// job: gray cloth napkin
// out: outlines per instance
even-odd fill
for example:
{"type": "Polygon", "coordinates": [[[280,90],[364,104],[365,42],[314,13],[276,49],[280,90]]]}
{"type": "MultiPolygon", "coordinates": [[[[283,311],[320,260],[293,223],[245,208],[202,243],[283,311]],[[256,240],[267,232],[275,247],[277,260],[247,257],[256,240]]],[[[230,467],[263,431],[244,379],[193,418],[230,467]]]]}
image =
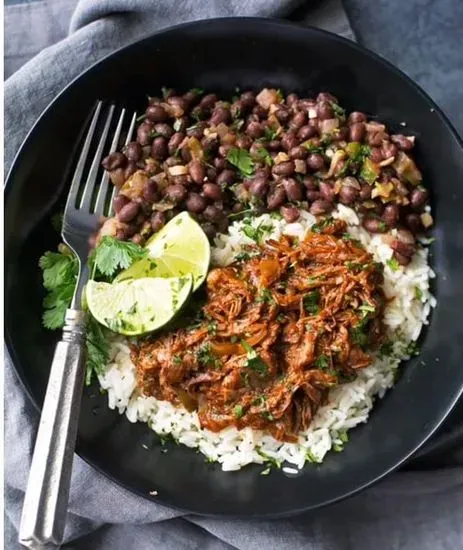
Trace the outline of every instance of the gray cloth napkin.
{"type": "MultiPolygon", "coordinates": [[[[399,472],[371,489],[347,501],[291,519],[274,521],[230,521],[186,515],[134,496],[93,470],[77,456],[74,463],[65,549],[139,550],[160,547],[170,550],[218,550],[236,548],[241,550],[268,549],[359,550],[432,549],[459,548],[463,539],[463,466],[427,472],[399,472]]],[[[22,140],[39,114],[68,82],[91,64],[116,48],[161,28],[178,22],[209,17],[238,15],[284,16],[303,2],[295,0],[213,0],[206,2],[191,0],[81,0],[72,19],[70,35],[61,42],[43,51],[5,83],[5,163],[8,168],[22,140]]],[[[5,546],[8,550],[17,548],[17,530],[39,416],[20,387],[9,360],[5,363],[5,507],[6,511],[5,546]]],[[[331,0],[323,6],[318,2],[312,21],[319,26],[347,34],[351,31],[339,13],[339,0],[331,0]]]]}

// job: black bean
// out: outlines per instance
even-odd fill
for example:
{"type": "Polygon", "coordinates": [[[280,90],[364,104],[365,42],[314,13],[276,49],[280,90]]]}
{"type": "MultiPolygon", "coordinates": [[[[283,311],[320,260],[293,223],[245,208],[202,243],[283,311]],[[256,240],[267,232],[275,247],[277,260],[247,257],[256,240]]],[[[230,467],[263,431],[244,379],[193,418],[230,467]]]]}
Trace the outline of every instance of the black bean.
{"type": "Polygon", "coordinates": [[[320,92],[317,96],[316,101],[319,102],[325,101],[329,103],[333,102],[334,103],[338,103],[338,101],[336,97],[331,94],[327,92],[320,92]]]}
{"type": "Polygon", "coordinates": [[[102,165],[105,170],[110,171],[120,168],[126,165],[127,161],[127,157],[123,154],[119,152],[114,152],[109,155],[102,160],[102,165]]]}
{"type": "Polygon", "coordinates": [[[202,185],[204,181],[205,177],[205,168],[199,160],[192,160],[189,164],[188,168],[192,181],[198,185],[202,185]]]}
{"type": "Polygon", "coordinates": [[[225,186],[230,185],[235,182],[236,178],[235,174],[233,170],[226,169],[221,172],[218,176],[216,181],[218,185],[223,186],[221,187],[225,186]]]}
{"type": "Polygon", "coordinates": [[[290,118],[290,114],[287,108],[283,106],[280,106],[275,112],[274,114],[278,121],[282,124],[286,124],[290,118]]]}
{"type": "Polygon", "coordinates": [[[284,150],[288,151],[299,144],[299,142],[294,132],[288,132],[284,134],[283,135],[281,141],[282,146],[284,150]]]}
{"type": "Polygon", "coordinates": [[[168,115],[164,108],[160,105],[152,104],[146,110],[146,118],[155,123],[164,122],[168,119],[168,115]]]}
{"type": "Polygon", "coordinates": [[[191,181],[189,175],[179,175],[175,176],[171,176],[171,178],[172,184],[177,185],[184,186],[184,187],[188,186],[191,181]]]}
{"type": "Polygon", "coordinates": [[[171,184],[164,189],[165,196],[176,203],[183,201],[187,197],[187,192],[186,188],[182,185],[178,184],[171,184]]]}
{"type": "Polygon", "coordinates": [[[133,161],[129,161],[131,162],[128,162],[124,172],[124,176],[125,180],[126,180],[137,171],[137,165],[133,161]]]}
{"type": "Polygon", "coordinates": [[[391,228],[396,226],[399,220],[399,206],[395,204],[389,204],[385,206],[382,216],[382,218],[387,225],[391,228]]]}
{"type": "Polygon", "coordinates": [[[266,177],[267,179],[270,177],[271,171],[269,166],[264,166],[259,168],[258,168],[255,173],[255,177],[261,177],[259,176],[266,177]]]}
{"type": "Polygon", "coordinates": [[[236,140],[235,144],[237,148],[245,149],[249,149],[253,143],[252,140],[249,136],[245,135],[240,135],[236,140]]]}
{"type": "Polygon", "coordinates": [[[267,209],[272,210],[280,207],[287,199],[285,190],[279,186],[273,189],[267,196],[267,209]]]}
{"type": "Polygon", "coordinates": [[[278,152],[281,148],[281,141],[277,139],[276,139],[269,141],[265,148],[272,152],[278,152]]]}
{"type": "Polygon", "coordinates": [[[212,183],[205,183],[203,186],[202,191],[203,189],[203,195],[209,199],[214,201],[218,201],[221,200],[222,196],[222,191],[219,185],[212,183]]]}
{"type": "Polygon", "coordinates": [[[205,222],[201,224],[201,226],[207,237],[211,240],[216,236],[217,230],[215,226],[210,222],[205,222]]]}
{"type": "Polygon", "coordinates": [[[151,125],[144,123],[142,124],[141,124],[137,130],[137,140],[142,146],[149,145],[151,142],[151,135],[153,130],[151,125]]]}
{"type": "Polygon", "coordinates": [[[200,106],[206,109],[210,110],[215,104],[218,100],[218,98],[216,94],[208,94],[202,98],[200,102],[200,106]]]}
{"type": "Polygon", "coordinates": [[[424,207],[428,199],[429,194],[427,190],[423,188],[416,188],[411,192],[410,199],[410,203],[413,209],[419,211],[424,207]]]}
{"type": "Polygon", "coordinates": [[[140,234],[136,233],[131,239],[132,242],[138,245],[142,245],[144,241],[144,239],[140,234]]]}
{"type": "Polygon", "coordinates": [[[183,95],[183,97],[190,107],[197,103],[200,99],[201,94],[194,90],[189,91],[183,95]]]}
{"type": "Polygon", "coordinates": [[[190,192],[188,196],[185,204],[188,211],[195,213],[199,213],[203,212],[207,205],[206,200],[199,194],[194,192],[190,192]]]}
{"type": "Polygon", "coordinates": [[[203,149],[205,153],[214,154],[216,154],[218,150],[220,144],[217,138],[215,137],[204,137],[201,142],[202,144],[203,149]]]}
{"type": "Polygon", "coordinates": [[[160,160],[164,160],[168,155],[168,148],[167,141],[165,137],[159,136],[154,139],[151,146],[151,156],[155,159],[160,160]]]}
{"type": "Polygon", "coordinates": [[[284,205],[286,206],[281,206],[280,211],[281,214],[287,223],[292,223],[298,220],[300,216],[300,212],[298,208],[294,206],[290,205],[284,205]]]}
{"type": "Polygon", "coordinates": [[[189,147],[184,147],[180,149],[180,155],[184,163],[187,164],[192,160],[191,151],[189,147]]]}
{"type": "Polygon", "coordinates": [[[308,151],[305,147],[301,146],[297,146],[290,149],[290,150],[288,154],[291,159],[298,159],[302,160],[306,159],[308,155],[308,151]]]}
{"type": "Polygon", "coordinates": [[[303,185],[309,190],[317,190],[318,188],[318,183],[315,177],[313,176],[308,175],[303,177],[303,185]]]}
{"type": "MultiPolygon", "coordinates": [[[[185,138],[185,134],[180,132],[175,132],[169,140],[168,143],[168,154],[171,155],[175,155],[182,142],[183,142],[185,138]]],[[[155,138],[155,139],[159,139],[160,138],[155,138]]]]}
{"type": "Polygon", "coordinates": [[[422,226],[421,221],[419,214],[415,214],[411,213],[413,214],[407,214],[405,217],[405,222],[407,226],[414,234],[418,234],[422,230],[422,226]]]}
{"type": "Polygon", "coordinates": [[[325,162],[323,156],[317,153],[311,153],[307,159],[307,165],[309,169],[313,171],[317,171],[322,170],[325,166],[325,162]]]}
{"type": "Polygon", "coordinates": [[[272,173],[276,176],[290,176],[294,173],[295,165],[294,167],[294,163],[291,159],[290,161],[286,161],[273,166],[272,169],[272,173]]]}
{"type": "Polygon", "coordinates": [[[250,91],[245,91],[247,92],[242,93],[240,97],[240,100],[242,104],[245,109],[250,109],[254,106],[255,102],[255,96],[254,92],[250,91]]]}
{"type": "Polygon", "coordinates": [[[154,212],[151,216],[150,221],[152,230],[155,232],[159,231],[165,224],[166,222],[166,217],[164,212],[154,212]]]}
{"type": "Polygon", "coordinates": [[[400,135],[391,135],[390,139],[397,147],[403,151],[410,151],[414,146],[413,142],[409,140],[406,136],[402,135],[398,134],[400,135]]]}
{"type": "Polygon", "coordinates": [[[260,105],[258,104],[253,107],[252,112],[255,115],[261,120],[264,120],[267,116],[267,110],[260,105]]]}
{"type": "Polygon", "coordinates": [[[362,224],[365,229],[371,233],[385,233],[388,229],[387,224],[382,220],[376,217],[370,216],[365,216],[362,224]]]}
{"type": "Polygon", "coordinates": [[[164,165],[167,167],[169,167],[181,165],[183,164],[182,160],[179,157],[175,156],[171,156],[165,160],[164,165]]]}
{"type": "Polygon", "coordinates": [[[205,219],[212,222],[220,220],[223,214],[222,210],[213,205],[208,205],[204,210],[202,216],[203,214],[204,220],[205,219]]]}
{"type": "Polygon", "coordinates": [[[411,258],[410,256],[406,256],[396,251],[394,251],[393,255],[394,257],[400,265],[405,266],[406,266],[411,262],[411,258]]]}
{"type": "Polygon", "coordinates": [[[316,111],[317,111],[317,115],[320,120],[325,120],[330,119],[334,116],[332,107],[330,103],[326,101],[320,101],[322,102],[317,102],[316,111]]]}
{"type": "Polygon", "coordinates": [[[353,187],[347,185],[343,185],[339,192],[339,196],[340,202],[346,205],[353,204],[357,199],[359,195],[359,190],[353,187]]]}
{"type": "Polygon", "coordinates": [[[157,191],[158,187],[155,181],[149,180],[145,183],[143,190],[143,196],[144,200],[150,203],[154,203],[158,196],[157,191]]]}
{"type": "Polygon", "coordinates": [[[350,114],[348,118],[348,122],[350,125],[356,123],[362,122],[366,122],[367,118],[365,114],[361,112],[355,112],[355,111],[350,114]]]}
{"type": "Polygon", "coordinates": [[[222,215],[218,221],[216,223],[218,232],[222,233],[226,233],[227,230],[229,225],[229,221],[227,217],[228,216],[222,215]]]}
{"type": "Polygon", "coordinates": [[[297,94],[293,93],[291,93],[287,96],[286,101],[287,105],[291,107],[292,106],[297,103],[299,98],[298,98],[297,94]]]}
{"type": "Polygon", "coordinates": [[[360,192],[360,199],[363,200],[367,200],[371,198],[371,194],[372,190],[371,186],[367,184],[363,184],[361,187],[360,192]]]}
{"type": "Polygon", "coordinates": [[[331,212],[331,211],[333,207],[331,203],[327,201],[322,199],[318,199],[313,202],[310,207],[310,212],[314,215],[320,215],[325,214],[331,212]]]}
{"type": "Polygon", "coordinates": [[[352,142],[360,142],[362,141],[365,134],[365,126],[363,122],[355,122],[350,125],[349,130],[349,140],[352,142]]]}
{"type": "Polygon", "coordinates": [[[293,178],[284,178],[281,183],[285,191],[287,196],[290,201],[302,201],[304,196],[302,184],[298,181],[293,178]]]}
{"type": "Polygon", "coordinates": [[[172,106],[177,108],[179,110],[183,111],[184,114],[186,114],[190,107],[189,103],[184,97],[180,96],[172,96],[167,99],[167,103],[172,106]]]}
{"type": "Polygon", "coordinates": [[[264,128],[262,126],[259,122],[250,122],[247,127],[245,131],[247,135],[253,139],[257,139],[261,137],[262,136],[264,132],[264,128]]]}
{"type": "Polygon", "coordinates": [[[307,115],[304,111],[300,111],[295,113],[295,114],[290,121],[289,126],[290,129],[296,131],[300,129],[302,127],[307,124],[307,115]]]}
{"type": "Polygon", "coordinates": [[[299,130],[297,134],[297,137],[302,141],[308,140],[309,139],[313,137],[317,134],[317,129],[313,126],[309,124],[302,126],[299,130]]]}
{"type": "Polygon", "coordinates": [[[113,185],[119,188],[123,185],[126,179],[125,176],[125,171],[123,168],[119,168],[109,172],[110,179],[113,185]]]}
{"type": "Polygon", "coordinates": [[[141,159],[142,155],[142,148],[140,144],[135,141],[133,142],[128,143],[125,149],[125,154],[128,160],[135,162],[137,162],[141,159]]]}
{"type": "Polygon", "coordinates": [[[216,169],[220,171],[226,169],[229,164],[224,158],[215,158],[214,161],[214,165],[216,169]]]}
{"type": "Polygon", "coordinates": [[[227,124],[230,120],[230,111],[227,109],[223,107],[216,107],[213,112],[210,120],[210,124],[213,126],[217,126],[221,123],[227,124]]]}
{"type": "Polygon", "coordinates": [[[255,178],[250,185],[249,188],[250,193],[255,196],[263,198],[267,193],[268,189],[268,183],[266,179],[267,178],[258,177],[260,178],[255,178]]]}
{"type": "Polygon", "coordinates": [[[411,258],[415,252],[416,248],[414,244],[405,243],[399,239],[395,239],[391,244],[391,248],[396,252],[404,256],[411,258]]]}
{"type": "Polygon", "coordinates": [[[214,182],[216,180],[217,176],[217,171],[215,168],[211,167],[207,167],[206,174],[208,181],[214,182]]]}
{"type": "Polygon", "coordinates": [[[174,130],[173,129],[169,124],[163,123],[156,123],[154,127],[154,132],[168,139],[174,134],[174,130]]]}
{"type": "Polygon", "coordinates": [[[407,244],[415,244],[416,240],[412,233],[409,230],[401,228],[397,230],[397,235],[398,239],[407,244]]]}
{"type": "Polygon", "coordinates": [[[233,146],[229,144],[224,144],[226,145],[221,145],[219,148],[219,155],[223,157],[224,158],[226,158],[231,149],[233,149],[233,146]]]}
{"type": "Polygon", "coordinates": [[[320,199],[320,193],[318,190],[314,190],[308,189],[306,192],[306,197],[309,202],[314,202],[320,199]]]}
{"type": "Polygon", "coordinates": [[[383,132],[379,132],[375,131],[373,132],[369,132],[366,139],[369,146],[373,147],[377,147],[381,146],[383,139],[384,135],[383,132]]]}
{"type": "Polygon", "coordinates": [[[119,194],[114,197],[113,202],[113,208],[116,214],[120,211],[122,207],[129,203],[130,201],[127,197],[121,194],[119,194]]]}
{"type": "Polygon", "coordinates": [[[382,147],[381,145],[381,150],[383,158],[386,159],[396,156],[398,151],[396,145],[390,142],[383,142],[382,147]]]}
{"type": "Polygon", "coordinates": [[[119,221],[127,223],[134,219],[137,215],[139,211],[139,204],[133,201],[131,201],[122,207],[117,214],[117,217],[119,221]]]}
{"type": "Polygon", "coordinates": [[[331,185],[327,182],[320,182],[319,186],[320,194],[321,198],[325,200],[330,203],[334,201],[335,195],[334,190],[332,185],[331,185]]]}
{"type": "Polygon", "coordinates": [[[378,147],[371,147],[371,150],[369,156],[372,162],[377,163],[381,162],[383,159],[382,150],[378,147]]]}

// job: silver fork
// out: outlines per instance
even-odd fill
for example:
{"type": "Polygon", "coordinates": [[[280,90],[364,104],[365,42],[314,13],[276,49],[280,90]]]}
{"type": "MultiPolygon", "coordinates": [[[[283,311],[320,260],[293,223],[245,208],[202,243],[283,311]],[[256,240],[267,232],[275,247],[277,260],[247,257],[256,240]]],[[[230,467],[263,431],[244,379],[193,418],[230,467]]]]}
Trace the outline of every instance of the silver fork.
{"type": "MultiPolygon", "coordinates": [[[[42,548],[46,545],[60,545],[63,537],[66,520],[74,450],[77,431],[85,368],[85,314],[81,308],[82,291],[88,279],[87,258],[89,237],[96,229],[99,217],[105,214],[112,214],[112,206],[106,207],[109,179],[105,172],[98,182],[101,160],[115,110],[115,105],[110,106],[104,118],[103,114],[103,104],[100,100],[97,105],[75,170],[65,208],[61,237],[78,258],[79,273],[75,290],[70,307],[66,313],[62,338],[56,346],[43,407],[24,501],[18,540],[22,545],[33,549],[42,548]],[[92,143],[96,137],[97,126],[103,120],[104,124],[85,183],[84,173],[92,143]]],[[[119,144],[119,140],[127,113],[124,108],[119,117],[109,152],[114,152],[119,144]]],[[[125,145],[131,140],[135,125],[136,113],[131,118],[125,145]]],[[[112,190],[110,206],[114,195],[112,190]]]]}

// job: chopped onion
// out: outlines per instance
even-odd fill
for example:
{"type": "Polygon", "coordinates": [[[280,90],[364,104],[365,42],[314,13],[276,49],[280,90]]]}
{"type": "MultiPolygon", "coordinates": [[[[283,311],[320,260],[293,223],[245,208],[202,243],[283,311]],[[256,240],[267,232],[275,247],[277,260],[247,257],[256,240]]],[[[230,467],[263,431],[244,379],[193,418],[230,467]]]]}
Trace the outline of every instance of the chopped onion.
{"type": "Polygon", "coordinates": [[[426,212],[422,214],[421,215],[420,217],[422,225],[426,228],[428,228],[432,226],[433,224],[433,219],[431,215],[427,212],[426,212]]]}
{"type": "Polygon", "coordinates": [[[222,138],[230,131],[228,126],[225,123],[221,122],[223,123],[219,123],[215,128],[211,128],[211,130],[215,131],[219,136],[221,138],[222,138]]]}
{"type": "Polygon", "coordinates": [[[145,171],[141,170],[137,170],[124,184],[119,192],[131,200],[141,197],[143,192],[144,187],[149,178],[145,171]]]}
{"type": "Polygon", "coordinates": [[[384,132],[386,128],[384,124],[381,124],[374,121],[370,121],[365,124],[366,131],[369,132],[384,132]]]}
{"type": "Polygon", "coordinates": [[[199,140],[195,137],[189,137],[191,138],[186,138],[186,145],[187,145],[189,149],[191,154],[192,160],[202,160],[204,155],[204,152],[201,144],[199,140]]]}
{"type": "Polygon", "coordinates": [[[188,174],[188,170],[187,166],[181,165],[177,165],[168,168],[169,172],[171,176],[179,176],[188,174]]]}
{"type": "Polygon", "coordinates": [[[379,163],[379,166],[383,167],[388,166],[394,163],[395,159],[395,157],[389,157],[388,159],[384,160],[379,163]]]}
{"type": "Polygon", "coordinates": [[[342,179],[342,185],[345,186],[354,188],[360,191],[361,187],[361,186],[359,182],[355,177],[349,176],[342,179]]]}
{"type": "Polygon", "coordinates": [[[305,174],[307,171],[307,166],[305,161],[300,159],[296,159],[294,162],[295,166],[295,172],[298,173],[305,174]]]}
{"type": "Polygon", "coordinates": [[[341,149],[336,151],[331,159],[331,163],[328,171],[324,177],[326,178],[330,178],[333,174],[339,162],[345,158],[346,154],[344,150],[341,149]]]}
{"type": "Polygon", "coordinates": [[[275,157],[274,160],[274,164],[277,165],[281,163],[286,162],[290,160],[288,155],[287,154],[283,152],[279,152],[275,157]]]}
{"type": "Polygon", "coordinates": [[[307,110],[308,115],[309,119],[314,119],[318,117],[317,112],[315,107],[309,107],[307,110]]]}
{"type": "Polygon", "coordinates": [[[175,204],[166,200],[164,200],[157,203],[153,203],[152,208],[153,211],[166,212],[164,211],[172,210],[175,206],[175,204]]]}
{"type": "Polygon", "coordinates": [[[281,99],[276,89],[271,89],[265,88],[257,95],[256,100],[259,105],[265,109],[268,110],[272,104],[280,103],[281,99]]]}
{"type": "Polygon", "coordinates": [[[371,196],[373,198],[379,197],[389,199],[391,192],[395,189],[391,181],[384,183],[376,183],[375,186],[372,191],[371,196]]]}
{"type": "Polygon", "coordinates": [[[183,116],[184,112],[182,108],[178,105],[177,104],[161,103],[161,105],[168,114],[173,118],[179,118],[183,116]]]}
{"type": "Polygon", "coordinates": [[[334,119],[329,119],[320,121],[319,124],[319,129],[321,134],[326,134],[331,132],[339,127],[339,120],[336,118],[332,118],[334,119]]]}

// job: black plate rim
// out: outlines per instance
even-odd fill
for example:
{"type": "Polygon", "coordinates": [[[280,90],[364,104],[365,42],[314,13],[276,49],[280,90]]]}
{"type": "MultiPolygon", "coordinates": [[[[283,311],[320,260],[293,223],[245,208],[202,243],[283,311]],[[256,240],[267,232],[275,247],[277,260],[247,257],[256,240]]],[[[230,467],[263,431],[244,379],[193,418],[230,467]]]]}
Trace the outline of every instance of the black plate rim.
{"type": "MultiPolygon", "coordinates": [[[[53,110],[54,105],[72,87],[107,60],[136,45],[150,41],[157,36],[177,32],[193,26],[198,27],[220,24],[258,25],[262,27],[267,26],[270,32],[272,28],[294,28],[301,32],[317,34],[327,37],[372,59],[407,82],[424,100],[430,109],[440,118],[463,153],[463,140],[443,111],[422,88],[400,69],[368,48],[334,33],[314,27],[281,20],[262,17],[224,17],[220,18],[204,19],[171,26],[149,34],[124,46],[108,54],[83,71],[67,85],[62,90],[42,112],[23,141],[11,164],[4,186],[5,208],[16,172],[22,156],[40,128],[42,120],[53,110]]],[[[112,482],[128,491],[156,504],[166,505],[175,510],[186,513],[194,513],[206,517],[238,519],[277,519],[290,517],[312,510],[324,507],[355,495],[384,478],[396,470],[430,439],[447,417],[463,393],[463,384],[455,393],[441,416],[437,418],[425,437],[404,456],[380,474],[372,477],[356,488],[317,504],[277,513],[257,513],[244,516],[224,513],[199,513],[165,501],[162,496],[152,497],[117,479],[78,451],[75,452],[83,461],[112,482]]],[[[33,395],[16,361],[16,355],[10,332],[5,326],[5,338],[7,353],[14,368],[16,377],[35,409],[40,413],[41,407],[33,395]]]]}

